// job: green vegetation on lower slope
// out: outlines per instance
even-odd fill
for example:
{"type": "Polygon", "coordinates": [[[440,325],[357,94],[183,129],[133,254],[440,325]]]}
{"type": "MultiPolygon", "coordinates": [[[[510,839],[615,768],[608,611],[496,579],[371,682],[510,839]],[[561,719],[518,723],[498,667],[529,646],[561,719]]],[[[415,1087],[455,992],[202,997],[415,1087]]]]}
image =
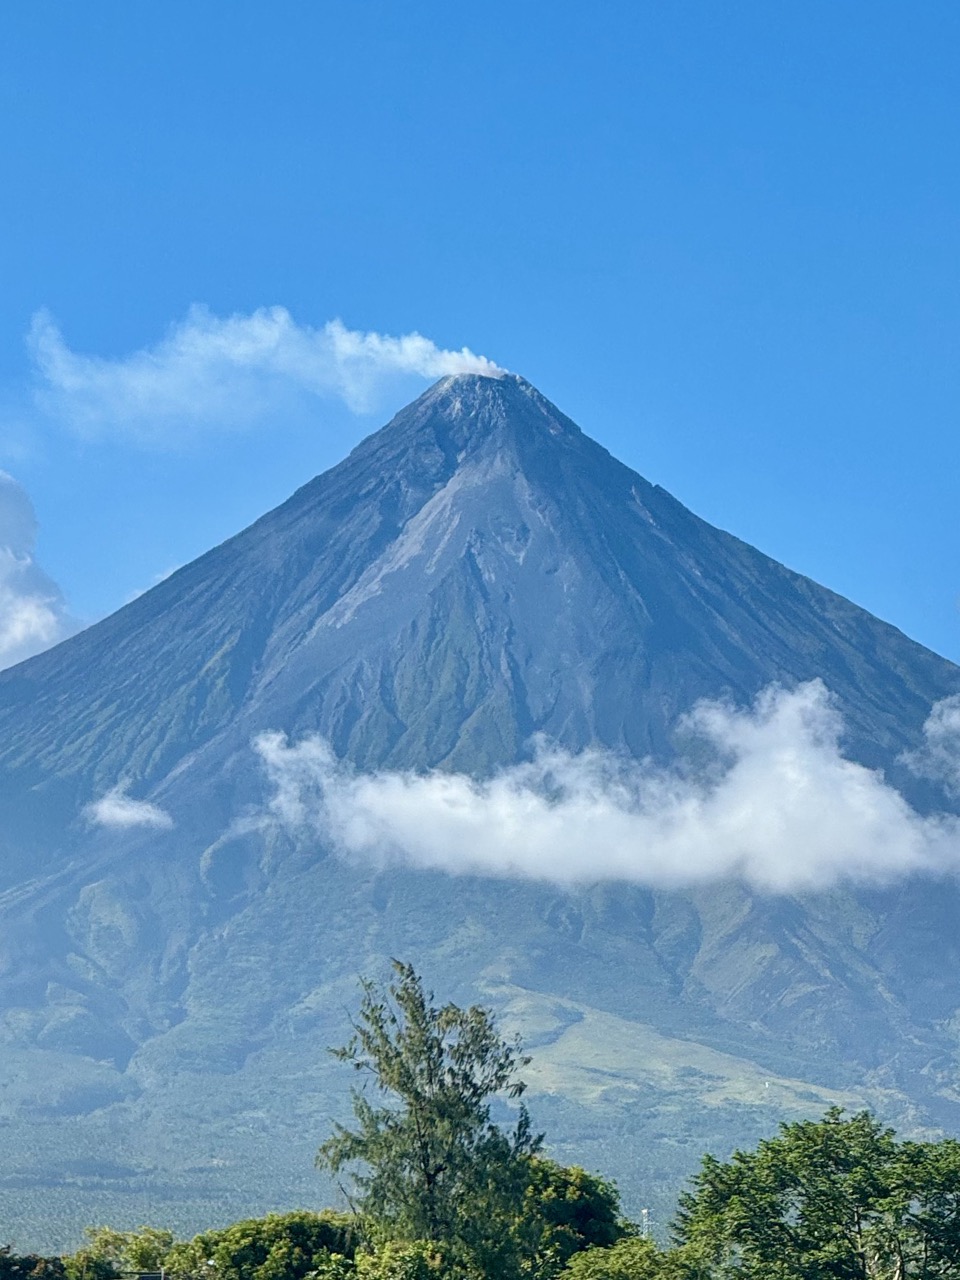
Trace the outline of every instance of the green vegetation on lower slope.
{"type": "MultiPolygon", "coordinates": [[[[345,872],[329,896],[346,903],[345,915],[315,912],[316,893],[303,888],[299,911],[316,917],[317,943],[302,926],[291,894],[261,903],[261,926],[284,952],[283,962],[257,950],[258,964],[242,968],[253,942],[233,925],[217,948],[196,957],[197,985],[188,1019],[141,1050],[126,1071],[74,1055],[4,1048],[0,1120],[5,1156],[0,1175],[0,1220],[17,1246],[54,1251],[74,1248],[84,1223],[107,1221],[128,1229],[143,1221],[162,1220],[180,1235],[293,1206],[338,1202],[336,1184],[311,1170],[316,1134],[343,1113],[346,1073],[324,1050],[340,1036],[341,1009],[352,1001],[358,949],[374,973],[377,953],[405,954],[416,943],[448,990],[474,999],[471,972],[487,973],[481,996],[533,1051],[525,1094],[548,1138],[546,1150],[555,1161],[603,1170],[618,1181],[628,1214],[647,1208],[656,1231],[664,1233],[680,1188],[693,1173],[704,1149],[725,1157],[737,1146],[756,1143],[782,1120],[813,1118],[835,1103],[853,1111],[868,1107],[911,1136],[932,1136],[895,1091],[818,1084],[816,1074],[795,1080],[775,1063],[758,1063],[755,1043],[736,1047],[678,1014],[669,1033],[663,1030],[661,997],[651,983],[642,989],[650,1021],[639,1019],[621,991],[605,992],[606,1007],[554,994],[564,985],[593,986],[582,952],[563,953],[562,963],[582,966],[571,978],[506,963],[479,908],[469,933],[449,934],[441,912],[446,899],[433,900],[435,937],[406,896],[383,915],[353,911],[345,872]],[[298,996],[266,1023],[240,1017],[261,1004],[258,990],[300,944],[315,976],[298,996]],[[215,1049],[223,1065],[215,1076],[183,1064],[215,1049]],[[348,937],[347,923],[360,918],[365,933],[360,941],[348,937]]],[[[526,890],[517,889],[499,908],[512,929],[531,912],[526,890]]]]}
{"type": "Polygon", "coordinates": [[[690,1039],[665,1036],[648,1024],[632,1021],[575,1002],[501,986],[489,989],[498,996],[506,1026],[523,1028],[525,1041],[538,1050],[527,1074],[532,1091],[560,1095],[588,1106],[636,1100],[653,1090],[668,1092],[682,1106],[692,1101],[713,1108],[726,1105],[773,1106],[787,1112],[834,1105],[863,1106],[865,1093],[827,1088],[796,1079],[784,1078],[744,1057],[735,1056],[690,1039]]]}
{"type": "MultiPolygon", "coordinates": [[[[621,1215],[616,1185],[579,1167],[565,1167],[544,1156],[522,1099],[527,1087],[518,1073],[532,1064],[518,1037],[502,1038],[487,1008],[436,1004],[411,966],[394,961],[395,978],[387,987],[366,981],[351,1038],[334,1055],[352,1068],[360,1085],[352,1091],[353,1122],[337,1124],[318,1150],[317,1164],[348,1180],[349,1212],[294,1212],[241,1221],[179,1242],[169,1230],[91,1228],[85,1246],[67,1257],[18,1256],[0,1249],[0,1280],[116,1280],[133,1272],[162,1272],[174,1280],[736,1280],[955,1280],[960,1273],[960,1141],[901,1142],[866,1111],[850,1116],[833,1105],[822,1119],[782,1123],[778,1134],[724,1162],[706,1155],[674,1214],[670,1239],[659,1244],[621,1215]],[[513,1105],[509,1128],[493,1118],[498,1096],[513,1105]]],[[[709,1064],[729,1067],[723,1054],[709,1064]]],[[[543,1021],[540,1034],[556,1030],[543,1021]]]]}

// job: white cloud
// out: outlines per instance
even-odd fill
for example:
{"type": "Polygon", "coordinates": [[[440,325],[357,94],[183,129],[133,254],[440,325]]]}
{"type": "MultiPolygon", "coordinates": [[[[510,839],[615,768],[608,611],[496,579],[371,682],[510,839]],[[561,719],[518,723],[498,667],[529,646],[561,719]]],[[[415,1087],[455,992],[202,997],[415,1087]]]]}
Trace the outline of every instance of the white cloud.
{"type": "Polygon", "coordinates": [[[86,806],[84,814],[92,824],[115,829],[125,829],[144,827],[159,830],[170,830],[174,824],[169,814],[159,807],[146,801],[132,799],[127,794],[128,784],[121,782],[98,800],[86,806]]]}
{"type": "Polygon", "coordinates": [[[68,615],[62,594],[56,584],[38,566],[34,557],[37,529],[36,518],[28,495],[12,477],[0,470],[0,669],[8,667],[49,647],[76,629],[68,615]]]}
{"type": "Polygon", "coordinates": [[[28,341],[40,379],[36,398],[46,412],[87,438],[119,437],[157,445],[182,440],[205,430],[241,428],[298,404],[305,397],[337,397],[356,413],[375,410],[392,379],[404,374],[433,379],[462,372],[498,376],[503,372],[492,362],[464,348],[459,351],[442,350],[417,332],[398,337],[349,330],[337,319],[317,328],[297,324],[284,307],[262,308],[252,313],[220,317],[197,305],[156,344],[115,360],[76,353],[67,346],[55,322],[45,311],[35,314],[28,341]]]}
{"type": "Polygon", "coordinates": [[[934,705],[923,727],[924,743],[916,752],[908,753],[902,758],[916,774],[941,783],[947,792],[955,795],[960,794],[960,694],[939,701],[934,705]]]}
{"type": "Polygon", "coordinates": [[[694,770],[689,761],[667,771],[596,750],[572,755],[541,743],[534,759],[481,782],[460,774],[396,772],[358,773],[336,760],[325,741],[310,737],[292,746],[278,733],[263,734],[254,742],[272,783],[271,819],[293,832],[328,838],[347,857],[462,873],[533,878],[565,884],[617,880],[668,888],[738,877],[765,891],[787,892],[822,889],[841,881],[884,883],[915,872],[950,872],[960,869],[960,832],[955,817],[921,817],[882,776],[844,757],[840,748],[842,720],[822,682],[813,681],[792,691],[768,688],[748,711],[706,701],[695,708],[683,726],[711,756],[709,766],[694,770]]]}

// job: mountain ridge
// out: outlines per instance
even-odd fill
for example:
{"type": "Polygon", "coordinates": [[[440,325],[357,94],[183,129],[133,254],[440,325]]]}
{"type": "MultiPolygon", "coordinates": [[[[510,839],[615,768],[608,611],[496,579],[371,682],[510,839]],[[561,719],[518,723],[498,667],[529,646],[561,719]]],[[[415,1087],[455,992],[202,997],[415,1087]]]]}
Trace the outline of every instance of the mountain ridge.
{"type": "MultiPolygon", "coordinates": [[[[465,387],[475,393],[479,384],[491,384],[501,395],[504,381],[468,375],[442,380],[403,413],[356,448],[337,466],[306,484],[278,508],[86,632],[48,654],[0,674],[0,728],[8,705],[37,697],[38,686],[54,677],[66,654],[78,653],[82,646],[95,660],[98,652],[102,657],[101,671],[113,661],[112,644],[132,623],[152,625],[170,601],[180,601],[210,587],[203,574],[212,568],[225,597],[233,590],[232,572],[237,557],[249,544],[279,536],[281,542],[285,527],[311,517],[313,508],[326,503],[330,522],[343,515],[338,506],[337,482],[342,479],[354,485],[358,467],[372,472],[362,480],[375,485],[397,462],[397,446],[409,456],[411,431],[417,435],[419,486],[381,498],[378,528],[358,530],[365,535],[363,554],[377,553],[447,485],[459,465],[449,446],[461,443],[438,431],[430,415],[438,400],[449,408],[449,387],[465,387]],[[35,670],[36,681],[29,680],[35,670]]],[[[632,490],[641,485],[637,503],[652,528],[665,527],[672,534],[679,516],[687,541],[714,541],[707,554],[715,554],[718,542],[724,551],[736,551],[782,575],[784,584],[795,587],[800,594],[818,593],[847,618],[868,616],[832,592],[779,565],[731,535],[718,531],[693,516],[663,489],[649,484],[581,433],[579,429],[513,374],[505,376],[527,391],[520,392],[526,400],[534,395],[549,408],[543,412],[547,424],[565,423],[569,438],[591,454],[591,465],[603,464],[617,481],[632,490]]],[[[237,645],[236,631],[242,628],[245,642],[236,658],[233,701],[224,709],[227,715],[237,708],[236,691],[259,657],[257,641],[263,629],[249,613],[264,603],[256,599],[239,621],[228,618],[218,633],[213,622],[207,646],[237,645]]],[[[358,558],[341,557],[340,565],[325,564],[326,577],[319,593],[310,575],[287,601],[287,615],[306,600],[315,619],[357,585],[348,577],[358,558]]],[[[278,577],[272,595],[283,601],[289,579],[302,571],[302,560],[315,551],[326,530],[318,529],[300,542],[300,560],[287,575],[276,555],[267,568],[278,577]]],[[[946,668],[950,665],[924,649],[929,664],[946,668]]],[[[887,624],[880,624],[885,636],[903,635],[887,624]]],[[[482,435],[473,452],[489,447],[489,438],[482,435]]],[[[460,421],[475,422],[478,413],[460,413],[460,421]]],[[[619,587],[620,565],[607,573],[619,587]]],[[[809,662],[798,680],[817,672],[809,662]]],[[[182,645],[175,646],[176,659],[182,661],[182,645]]],[[[204,649],[202,666],[208,665],[211,655],[204,649]]],[[[514,448],[524,443],[520,436],[514,437],[514,448]]],[[[349,501],[354,503],[357,493],[350,488],[349,501]]],[[[695,563],[691,572],[701,572],[695,563]]]]}

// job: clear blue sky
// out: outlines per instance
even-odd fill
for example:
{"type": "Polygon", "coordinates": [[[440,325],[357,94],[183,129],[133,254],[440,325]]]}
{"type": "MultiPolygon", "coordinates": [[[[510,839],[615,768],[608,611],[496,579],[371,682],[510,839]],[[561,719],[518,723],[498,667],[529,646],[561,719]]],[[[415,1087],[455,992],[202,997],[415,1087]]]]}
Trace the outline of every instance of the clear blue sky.
{"type": "Polygon", "coordinates": [[[398,336],[417,330],[445,349],[467,346],[526,376],[604,445],[707,518],[862,604],[948,656],[960,659],[960,431],[960,5],[944,3],[702,3],[384,2],[7,0],[0,14],[0,462],[31,496],[41,528],[37,560],[61,586],[75,615],[92,619],[274,505],[428,384],[427,376],[387,380],[361,414],[275,374],[249,374],[256,411],[237,426],[235,404],[214,405],[177,428],[176,403],[150,430],[125,426],[123,370],[146,348],[139,372],[169,357],[155,348],[195,303],[220,318],[280,305],[307,331],[339,316],[349,328],[398,336]],[[38,309],[59,327],[67,360],[56,387],[25,338],[38,309]]]}

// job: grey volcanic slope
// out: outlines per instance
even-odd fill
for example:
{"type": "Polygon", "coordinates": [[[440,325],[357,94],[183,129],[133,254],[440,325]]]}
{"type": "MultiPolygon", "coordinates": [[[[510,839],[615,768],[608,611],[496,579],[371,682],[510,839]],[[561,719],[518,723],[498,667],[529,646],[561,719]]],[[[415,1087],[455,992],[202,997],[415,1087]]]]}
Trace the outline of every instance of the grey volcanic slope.
{"type": "Polygon", "coordinates": [[[323,733],[355,765],[487,771],[523,758],[537,731],[573,750],[593,744],[669,759],[676,718],[705,694],[747,703],[763,686],[821,677],[840,701],[849,727],[848,752],[906,784],[896,758],[915,744],[932,703],[960,690],[960,670],[850,603],[701,520],[610,456],[521,378],[447,378],[276,510],[90,630],[0,676],[0,1122],[10,1159],[0,1179],[0,1209],[31,1243],[55,1243],[86,1219],[161,1217],[188,1226],[323,1193],[310,1172],[310,1152],[342,1104],[343,1080],[322,1047],[339,1039],[357,973],[379,970],[389,953],[414,959],[446,994],[492,1001],[534,1046],[534,1099],[561,1156],[616,1171],[628,1195],[664,1207],[703,1146],[748,1141],[784,1116],[862,1100],[909,1124],[956,1124],[958,900],[954,886],[917,881],[893,890],[768,899],[736,886],[678,895],[613,886],[577,891],[347,866],[327,852],[236,824],[266,797],[250,739],[262,729],[323,733]],[[83,807],[121,781],[173,815],[172,830],[106,830],[89,825],[83,807]]]}

